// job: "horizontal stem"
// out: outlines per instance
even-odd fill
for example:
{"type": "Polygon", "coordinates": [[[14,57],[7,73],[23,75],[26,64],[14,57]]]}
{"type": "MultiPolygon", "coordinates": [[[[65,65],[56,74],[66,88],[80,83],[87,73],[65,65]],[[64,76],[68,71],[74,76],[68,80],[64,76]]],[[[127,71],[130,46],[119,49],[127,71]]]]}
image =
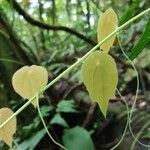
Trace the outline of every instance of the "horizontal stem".
{"type": "MultiPolygon", "coordinates": [[[[68,73],[75,67],[81,63],[87,56],[97,49],[99,49],[97,48],[101,45],[114,35],[124,28],[130,24],[134,21],[138,19],[147,13],[150,12],[150,8],[147,9],[141,13],[131,19],[119,27],[115,30],[99,43],[88,52],[81,58],[76,61],[76,62],[63,72],[59,75],[53,80],[42,89],[40,93],[45,91],[46,90],[60,79],[68,73]]],[[[36,97],[36,95],[35,95],[20,108],[11,116],[5,121],[0,125],[0,129],[4,126],[10,121],[27,107],[36,97]]]]}

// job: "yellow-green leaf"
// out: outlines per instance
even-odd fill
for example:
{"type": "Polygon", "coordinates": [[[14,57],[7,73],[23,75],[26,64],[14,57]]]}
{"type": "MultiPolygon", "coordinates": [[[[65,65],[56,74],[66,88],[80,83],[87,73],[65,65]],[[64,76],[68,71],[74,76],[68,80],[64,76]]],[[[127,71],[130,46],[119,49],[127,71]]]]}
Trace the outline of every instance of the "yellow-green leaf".
{"type": "MultiPolygon", "coordinates": [[[[33,66],[25,66],[20,69],[17,71],[15,73],[12,78],[12,82],[14,90],[22,97],[25,99],[29,99],[31,98],[44,88],[47,85],[48,81],[48,74],[47,70],[43,67],[41,66],[31,65],[33,66]]],[[[36,105],[36,101],[33,101],[32,105],[36,105]]]]}
{"type": "Polygon", "coordinates": [[[86,58],[82,66],[82,69],[83,81],[87,89],[92,100],[98,102],[99,106],[100,107],[103,114],[106,118],[106,114],[108,106],[109,99],[115,95],[115,91],[118,81],[118,77],[116,64],[114,60],[110,55],[100,51],[95,51],[86,58]]]}
{"type": "MultiPolygon", "coordinates": [[[[16,131],[16,118],[15,116],[12,120],[7,123],[4,127],[0,129],[0,139],[6,143],[7,145],[11,147],[12,146],[13,136],[16,131]]],[[[0,124],[1,124],[5,121],[12,115],[13,115],[13,111],[11,109],[4,107],[5,108],[1,108],[0,111],[0,124]]]]}
{"type": "MultiPolygon", "coordinates": [[[[118,19],[117,15],[112,8],[110,8],[106,10],[100,17],[98,22],[97,33],[98,42],[102,41],[105,38],[111,33],[118,27],[118,19]]],[[[106,53],[108,53],[110,48],[113,44],[116,37],[116,35],[114,35],[101,45],[100,48],[106,53]]]]}

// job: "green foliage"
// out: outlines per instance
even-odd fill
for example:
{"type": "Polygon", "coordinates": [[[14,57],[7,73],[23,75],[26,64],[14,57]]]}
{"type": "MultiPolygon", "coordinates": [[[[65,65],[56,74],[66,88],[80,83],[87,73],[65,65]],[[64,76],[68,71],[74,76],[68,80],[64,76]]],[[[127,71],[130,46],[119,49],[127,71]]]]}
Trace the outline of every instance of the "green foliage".
{"type": "Polygon", "coordinates": [[[76,110],[76,106],[74,100],[62,100],[64,101],[60,101],[57,105],[56,111],[58,112],[71,113],[75,113],[79,112],[76,110]]]}
{"type": "Polygon", "coordinates": [[[143,139],[144,138],[150,139],[150,131],[149,131],[143,135],[143,139]]]}
{"type": "Polygon", "coordinates": [[[46,133],[45,129],[41,129],[40,131],[36,131],[29,139],[27,139],[23,142],[19,144],[19,148],[22,150],[33,150],[39,142],[44,136],[46,133]]]}
{"type": "Polygon", "coordinates": [[[75,127],[71,129],[67,130],[66,130],[63,136],[63,142],[64,144],[67,149],[68,150],[94,150],[94,145],[90,136],[89,132],[83,128],[78,126],[75,127]]]}
{"type": "Polygon", "coordinates": [[[41,107],[40,110],[43,117],[49,116],[49,112],[50,112],[55,108],[53,107],[55,106],[51,105],[48,106],[45,105],[41,107]]]}
{"type": "Polygon", "coordinates": [[[64,100],[60,101],[57,105],[56,108],[55,107],[57,113],[54,115],[50,122],[50,124],[56,124],[61,125],[67,128],[69,127],[69,126],[65,120],[61,115],[60,113],[78,113],[74,100],[64,100]]]}
{"type": "MultiPolygon", "coordinates": [[[[41,122],[41,120],[39,116],[37,116],[32,122],[31,124],[30,122],[30,124],[23,127],[21,131],[22,135],[21,133],[22,138],[26,140],[30,137],[33,136],[37,129],[38,129],[41,122]]],[[[41,110],[41,113],[43,117],[45,117],[49,116],[49,113],[53,111],[52,110],[55,108],[52,106],[42,106],[40,110],[41,110]]]]}
{"type": "Polygon", "coordinates": [[[129,58],[132,60],[136,58],[142,51],[150,42],[150,17],[145,28],[145,30],[143,34],[138,41],[135,46],[131,49],[131,53],[129,54],[129,58]]]}
{"type": "Polygon", "coordinates": [[[52,119],[51,118],[50,124],[58,124],[68,128],[69,127],[66,121],[61,117],[60,113],[56,113],[52,119]]]}
{"type": "Polygon", "coordinates": [[[141,0],[136,0],[129,6],[128,7],[125,11],[125,12],[121,18],[120,19],[120,23],[121,25],[126,22],[134,16],[139,9],[138,10],[141,0]]]}

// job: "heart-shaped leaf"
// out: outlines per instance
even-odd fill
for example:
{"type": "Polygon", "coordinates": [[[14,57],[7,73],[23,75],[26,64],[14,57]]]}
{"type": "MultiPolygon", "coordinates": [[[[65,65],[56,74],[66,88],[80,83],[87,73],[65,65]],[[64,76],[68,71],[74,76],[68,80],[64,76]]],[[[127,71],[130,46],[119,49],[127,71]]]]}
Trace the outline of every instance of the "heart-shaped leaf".
{"type": "MultiPolygon", "coordinates": [[[[44,67],[40,66],[33,65],[31,66],[25,66],[20,69],[17,71],[15,73],[12,78],[12,82],[14,90],[22,97],[25,99],[29,99],[33,97],[35,94],[39,92],[47,85],[48,81],[48,73],[46,69],[44,67]]],[[[33,101],[32,105],[36,105],[36,103],[37,102],[33,101]]]]}
{"type": "MultiPolygon", "coordinates": [[[[4,127],[0,129],[0,139],[6,143],[7,145],[11,147],[12,146],[13,136],[16,131],[16,118],[15,116],[12,120],[7,123],[4,127]]],[[[1,124],[5,121],[12,115],[13,115],[13,111],[11,109],[7,108],[1,108],[0,111],[0,124],[1,124]]]]}
{"type": "Polygon", "coordinates": [[[92,100],[98,102],[99,105],[104,116],[106,117],[106,114],[108,106],[109,99],[115,95],[115,92],[118,81],[118,77],[116,64],[114,60],[110,55],[100,51],[96,51],[89,55],[85,60],[82,66],[83,81],[87,89],[92,100]]]}
{"type": "MultiPolygon", "coordinates": [[[[118,19],[117,15],[112,8],[110,8],[106,10],[100,17],[98,22],[97,33],[98,43],[104,39],[118,27],[118,19]]],[[[106,53],[108,53],[110,48],[113,44],[116,37],[116,35],[114,35],[101,45],[100,48],[106,53]]]]}

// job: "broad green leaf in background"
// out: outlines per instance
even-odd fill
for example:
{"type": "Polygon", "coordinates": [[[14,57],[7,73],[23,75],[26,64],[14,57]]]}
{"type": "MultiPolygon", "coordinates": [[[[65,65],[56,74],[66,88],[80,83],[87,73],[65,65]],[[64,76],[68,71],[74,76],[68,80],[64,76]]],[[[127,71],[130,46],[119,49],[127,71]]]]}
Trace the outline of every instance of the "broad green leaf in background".
{"type": "MultiPolygon", "coordinates": [[[[21,131],[23,135],[26,139],[26,140],[30,138],[31,136],[31,134],[36,134],[34,133],[37,129],[37,127],[38,129],[41,122],[41,119],[39,115],[37,117],[33,119],[32,123],[29,124],[23,127],[22,127],[21,131]]],[[[43,105],[45,106],[41,106],[41,108],[40,108],[42,116],[45,117],[49,116],[49,114],[54,108],[54,106],[50,105],[49,106],[43,105]]]]}
{"type": "Polygon", "coordinates": [[[57,107],[56,111],[59,112],[71,113],[75,113],[79,112],[76,110],[76,106],[74,100],[62,100],[64,101],[60,101],[57,105],[57,107]]]}
{"type": "MultiPolygon", "coordinates": [[[[99,20],[98,22],[97,33],[98,43],[100,42],[116,29],[118,26],[118,19],[117,15],[112,8],[107,9],[102,15],[101,15],[99,20]]],[[[110,38],[104,43],[99,47],[106,53],[108,53],[110,48],[113,44],[116,37],[116,35],[115,35],[110,38]]]]}
{"type": "Polygon", "coordinates": [[[40,129],[42,130],[38,131],[34,134],[32,135],[34,136],[32,136],[28,139],[23,142],[19,145],[20,150],[33,150],[40,141],[45,135],[46,133],[45,129],[40,129]]]}
{"type": "Polygon", "coordinates": [[[78,126],[76,127],[75,127],[64,132],[63,138],[63,142],[67,150],[94,150],[94,145],[92,140],[90,136],[90,133],[86,130],[85,129],[78,126]]]}
{"type": "MultiPolygon", "coordinates": [[[[48,73],[46,69],[44,67],[40,66],[33,65],[31,66],[25,66],[20,69],[17,71],[15,73],[12,78],[12,82],[14,90],[22,97],[25,99],[29,99],[33,97],[36,93],[41,91],[43,87],[44,88],[47,85],[48,81],[48,73]]],[[[35,101],[34,101],[32,103],[35,107],[36,103],[35,101]]]]}
{"type": "Polygon", "coordinates": [[[52,119],[51,118],[50,124],[57,124],[68,128],[69,127],[67,123],[64,119],[65,118],[61,118],[63,117],[59,114],[61,113],[56,113],[52,119]]]}
{"type": "Polygon", "coordinates": [[[83,81],[87,89],[92,100],[97,102],[99,105],[104,116],[106,117],[106,114],[108,106],[109,99],[115,95],[115,91],[117,86],[118,81],[118,77],[116,64],[114,60],[110,55],[100,51],[95,51],[86,58],[82,66],[82,69],[83,81]]]}
{"type": "Polygon", "coordinates": [[[149,19],[146,26],[145,30],[143,34],[138,41],[135,46],[131,49],[131,53],[129,54],[129,58],[132,60],[136,58],[149,43],[150,45],[150,17],[149,19]]]}
{"type": "MultiPolygon", "coordinates": [[[[12,146],[13,136],[16,131],[16,117],[14,117],[11,121],[7,123],[4,127],[0,129],[0,140],[4,141],[7,145],[11,147],[12,146]]],[[[5,108],[1,108],[0,111],[0,124],[1,124],[6,120],[12,115],[13,115],[13,111],[11,109],[4,107],[5,108]]]]}
{"type": "Polygon", "coordinates": [[[48,105],[45,105],[41,106],[40,110],[43,117],[49,116],[49,113],[55,108],[53,107],[55,106],[51,105],[46,106],[48,105]]]}
{"type": "Polygon", "coordinates": [[[136,13],[141,9],[139,9],[141,1],[142,0],[137,0],[133,1],[131,5],[128,6],[128,7],[123,14],[123,15],[119,20],[120,25],[121,25],[129,20],[134,16],[136,15],[136,13]]]}

